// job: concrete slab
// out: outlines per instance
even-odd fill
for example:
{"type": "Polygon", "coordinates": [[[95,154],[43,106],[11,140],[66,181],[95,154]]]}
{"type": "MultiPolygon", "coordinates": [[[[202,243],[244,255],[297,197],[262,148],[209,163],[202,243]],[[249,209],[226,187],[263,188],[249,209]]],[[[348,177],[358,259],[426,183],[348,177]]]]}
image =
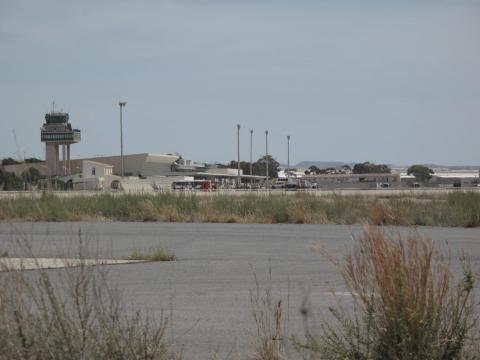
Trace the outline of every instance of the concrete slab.
{"type": "Polygon", "coordinates": [[[0,259],[0,271],[30,270],[63,268],[80,266],[82,263],[87,266],[98,265],[106,265],[125,264],[146,262],[143,260],[133,260],[111,259],[86,259],[64,258],[15,258],[5,257],[0,259]]]}

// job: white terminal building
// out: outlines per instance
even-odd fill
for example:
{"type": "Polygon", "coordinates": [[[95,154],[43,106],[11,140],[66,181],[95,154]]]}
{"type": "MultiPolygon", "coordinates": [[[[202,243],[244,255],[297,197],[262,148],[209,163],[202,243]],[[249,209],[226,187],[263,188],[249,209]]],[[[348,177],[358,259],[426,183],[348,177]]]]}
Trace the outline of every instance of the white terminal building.
{"type": "MultiPolygon", "coordinates": [[[[118,176],[121,172],[121,156],[113,156],[95,157],[75,160],[71,160],[72,175],[63,178],[67,183],[71,181],[72,189],[95,189],[106,190],[111,189],[115,190],[120,188],[130,191],[146,191],[154,189],[172,189],[172,184],[176,182],[184,182],[189,183],[191,187],[195,187],[195,182],[210,181],[225,188],[232,187],[238,175],[237,169],[211,167],[203,163],[197,163],[190,160],[186,160],[177,155],[144,153],[124,155],[124,177],[118,176]]],[[[240,172],[242,178],[249,178],[262,179],[265,177],[244,175],[240,172]]]]}
{"type": "MultiPolygon", "coordinates": [[[[122,156],[103,156],[72,160],[70,146],[81,141],[81,130],[73,128],[69,121],[69,113],[51,111],[45,115],[45,122],[41,128],[41,141],[45,143],[45,163],[32,163],[27,166],[37,168],[43,176],[58,177],[66,183],[69,188],[76,189],[116,189],[147,190],[151,188],[172,188],[172,181],[203,181],[208,180],[231,187],[238,175],[237,169],[227,169],[214,167],[184,159],[180,155],[146,153],[123,155],[124,178],[120,177],[122,166],[122,156]]],[[[23,166],[14,165],[10,171],[20,173],[25,170],[23,166]]],[[[240,171],[240,177],[245,177],[263,179],[263,177],[244,176],[240,171]]]]}

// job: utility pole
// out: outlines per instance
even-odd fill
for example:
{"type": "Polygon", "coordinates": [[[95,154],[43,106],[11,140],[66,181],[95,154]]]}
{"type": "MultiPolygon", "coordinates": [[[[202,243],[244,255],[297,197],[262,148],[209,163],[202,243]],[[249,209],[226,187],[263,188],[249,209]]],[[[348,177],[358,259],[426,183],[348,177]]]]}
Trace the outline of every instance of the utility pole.
{"type": "Polygon", "coordinates": [[[240,169],[240,126],[241,128],[240,124],[237,124],[237,167],[238,165],[237,172],[237,189],[239,189],[241,184],[240,169]]]}
{"type": "Polygon", "coordinates": [[[290,135],[287,135],[287,181],[288,181],[290,173],[290,135]]]}
{"type": "Polygon", "coordinates": [[[268,185],[269,181],[269,167],[268,150],[268,130],[265,130],[266,148],[266,157],[265,155],[266,163],[266,189],[270,188],[269,187],[268,185]]]}
{"type": "Polygon", "coordinates": [[[252,129],[250,129],[250,176],[254,175],[253,174],[253,159],[252,144],[253,134],[254,130],[252,129]]]}
{"type": "Polygon", "coordinates": [[[124,175],[124,164],[123,145],[123,132],[122,113],[122,108],[126,106],[126,102],[119,101],[120,115],[120,132],[121,152],[121,176],[123,179],[124,175]]]}

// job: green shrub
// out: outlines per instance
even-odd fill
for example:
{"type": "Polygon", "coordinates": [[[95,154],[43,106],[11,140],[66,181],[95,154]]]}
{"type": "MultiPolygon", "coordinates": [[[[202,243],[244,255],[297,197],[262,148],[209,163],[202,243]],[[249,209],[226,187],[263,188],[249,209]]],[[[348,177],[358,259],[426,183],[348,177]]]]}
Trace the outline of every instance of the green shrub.
{"type": "Polygon", "coordinates": [[[480,225],[480,194],[475,192],[456,192],[448,195],[448,207],[450,208],[448,220],[452,226],[476,227],[480,225]]]}

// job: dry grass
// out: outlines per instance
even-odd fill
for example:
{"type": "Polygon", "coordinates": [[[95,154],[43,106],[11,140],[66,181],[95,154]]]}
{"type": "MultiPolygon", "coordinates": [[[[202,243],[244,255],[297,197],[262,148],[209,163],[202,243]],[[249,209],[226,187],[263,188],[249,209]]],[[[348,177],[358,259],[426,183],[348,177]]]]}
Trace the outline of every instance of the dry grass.
{"type": "Polygon", "coordinates": [[[339,195],[319,196],[301,193],[289,196],[282,194],[260,195],[248,194],[237,196],[219,194],[207,197],[179,194],[139,195],[126,194],[115,196],[107,194],[85,197],[62,198],[49,194],[37,199],[22,198],[12,199],[0,199],[0,221],[103,221],[107,220],[124,221],[208,222],[237,223],[280,223],[341,224],[368,223],[379,225],[429,225],[474,227],[480,225],[480,193],[459,192],[446,195],[420,195],[416,197],[405,195],[382,198],[354,195],[339,195]]]}
{"type": "Polygon", "coordinates": [[[405,237],[376,228],[367,227],[362,236],[355,238],[356,247],[342,261],[323,252],[339,269],[352,296],[354,305],[354,315],[339,308],[329,309],[338,323],[334,325],[324,323],[320,336],[314,336],[307,330],[307,343],[297,345],[322,358],[337,359],[480,359],[480,353],[472,350],[478,342],[478,306],[474,300],[474,279],[467,260],[462,257],[463,278],[456,280],[450,270],[449,257],[439,252],[432,240],[415,234],[405,237]]]}
{"type": "MultiPolygon", "coordinates": [[[[257,330],[257,335],[253,345],[253,355],[249,358],[252,360],[286,360],[285,346],[286,342],[284,331],[284,316],[282,300],[274,298],[271,285],[262,290],[255,272],[254,276],[256,287],[252,290],[250,295],[253,319],[254,318],[257,330]]],[[[270,281],[271,279],[271,269],[270,271],[270,281]]]]}
{"type": "MultiPolygon", "coordinates": [[[[36,359],[40,360],[55,359],[135,359],[176,360],[180,357],[166,340],[167,319],[162,316],[156,318],[151,315],[125,308],[117,291],[109,286],[108,275],[101,267],[91,266],[81,263],[80,267],[58,270],[38,270],[34,272],[16,271],[0,272],[0,359],[36,359]]],[[[24,246],[26,252],[31,250],[25,239],[20,239],[19,246],[24,246]]],[[[80,238],[79,259],[85,259],[85,255],[80,238]]]]}
{"type": "Polygon", "coordinates": [[[135,250],[128,256],[128,260],[134,260],[157,261],[172,261],[176,260],[176,256],[171,252],[164,249],[160,247],[148,250],[147,252],[143,252],[139,250],[135,250]]]}

